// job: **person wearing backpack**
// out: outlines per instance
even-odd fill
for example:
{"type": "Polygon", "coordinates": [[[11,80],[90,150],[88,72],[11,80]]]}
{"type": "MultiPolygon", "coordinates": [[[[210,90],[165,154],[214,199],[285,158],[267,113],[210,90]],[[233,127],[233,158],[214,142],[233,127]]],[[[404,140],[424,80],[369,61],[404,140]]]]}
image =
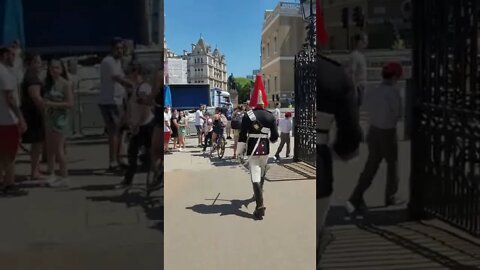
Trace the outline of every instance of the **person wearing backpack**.
{"type": "Polygon", "coordinates": [[[234,147],[233,145],[234,153],[233,158],[236,159],[237,157],[236,153],[240,132],[242,121],[242,119],[244,115],[244,109],[242,105],[239,105],[235,110],[232,116],[231,127],[233,129],[234,141],[234,147]]]}

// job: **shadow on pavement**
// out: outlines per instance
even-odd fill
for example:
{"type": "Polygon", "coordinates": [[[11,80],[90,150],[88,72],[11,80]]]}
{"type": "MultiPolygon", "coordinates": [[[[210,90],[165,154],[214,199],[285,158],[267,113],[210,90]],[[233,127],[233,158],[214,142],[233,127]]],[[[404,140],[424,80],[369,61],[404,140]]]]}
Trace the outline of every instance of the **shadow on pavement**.
{"type": "MultiPolygon", "coordinates": [[[[28,159],[26,160],[22,160],[18,159],[15,162],[15,164],[25,164],[30,165],[31,163],[32,162],[28,159]]],[[[73,164],[86,161],[85,159],[77,159],[73,160],[68,160],[68,164],[73,164]]]]}
{"type": "Polygon", "coordinates": [[[111,175],[117,176],[121,176],[124,174],[121,171],[113,173],[109,173],[104,169],[99,169],[69,169],[69,171],[68,171],[70,176],[90,176],[94,175],[97,176],[113,176],[111,175]]]}
{"type": "Polygon", "coordinates": [[[106,191],[113,190],[117,187],[116,186],[115,184],[112,184],[108,185],[90,185],[73,188],[70,188],[69,191],[83,190],[84,191],[106,191]]]}
{"type": "Polygon", "coordinates": [[[93,141],[79,141],[69,142],[69,145],[74,146],[93,146],[100,145],[104,145],[108,142],[105,140],[97,140],[93,141]]]}
{"type": "Polygon", "coordinates": [[[156,222],[156,224],[150,228],[154,229],[159,230],[163,233],[163,216],[164,214],[163,197],[159,196],[144,196],[143,192],[133,192],[128,189],[122,193],[118,195],[102,196],[91,196],[85,197],[89,200],[96,202],[106,202],[119,203],[126,204],[127,207],[133,207],[140,206],[144,211],[148,219],[156,222]]]}
{"type": "Polygon", "coordinates": [[[398,209],[376,208],[369,208],[368,212],[363,219],[353,219],[348,216],[344,207],[340,206],[335,206],[330,209],[326,222],[327,226],[345,225],[372,224],[382,226],[395,225],[404,222],[411,221],[408,212],[407,208],[398,209]]]}
{"type": "Polygon", "coordinates": [[[230,204],[210,205],[202,204],[198,204],[191,207],[187,207],[186,209],[191,210],[197,213],[202,214],[220,214],[220,216],[235,215],[241,217],[250,219],[254,219],[254,215],[250,213],[245,212],[241,210],[242,206],[248,207],[249,204],[255,201],[253,197],[246,200],[220,200],[206,199],[209,200],[226,202],[230,202],[230,204]]]}
{"type": "MultiPolygon", "coordinates": [[[[478,269],[477,267],[464,264],[446,255],[436,251],[422,244],[420,244],[425,236],[420,234],[418,239],[410,239],[394,232],[370,225],[363,226],[358,227],[363,230],[371,233],[380,236],[386,240],[391,242],[396,245],[400,246],[418,255],[420,255],[428,259],[444,266],[450,269],[478,269]]],[[[433,239],[443,244],[445,242],[437,239],[433,239]]],[[[473,255],[468,254],[471,258],[475,258],[473,255]]],[[[431,237],[427,235],[427,238],[431,238],[431,237]]]]}
{"type": "Polygon", "coordinates": [[[410,259],[402,263],[402,267],[427,267],[427,264],[432,264],[428,267],[438,267],[438,264],[449,269],[476,269],[480,262],[480,245],[445,229],[421,222],[417,222],[409,218],[408,209],[370,208],[363,220],[347,218],[345,208],[336,206],[332,208],[327,219],[327,225],[332,227],[333,240],[329,241],[322,258],[322,269],[343,269],[357,264],[367,268],[376,268],[381,267],[385,268],[400,267],[398,260],[391,254],[395,253],[398,258],[409,257],[410,259]],[[346,226],[335,227],[335,225],[355,225],[354,227],[346,226]],[[466,265],[466,261],[472,265],[466,265]],[[454,257],[451,252],[455,253],[454,257]]]}

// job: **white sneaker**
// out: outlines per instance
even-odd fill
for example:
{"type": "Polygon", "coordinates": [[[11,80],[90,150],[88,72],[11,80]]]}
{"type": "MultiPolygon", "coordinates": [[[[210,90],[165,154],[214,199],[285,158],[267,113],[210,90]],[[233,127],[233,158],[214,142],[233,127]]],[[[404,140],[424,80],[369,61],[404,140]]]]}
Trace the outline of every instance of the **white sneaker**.
{"type": "Polygon", "coordinates": [[[68,178],[58,178],[60,179],[56,179],[58,180],[50,184],[51,187],[68,187],[70,184],[70,182],[68,178]]]}
{"type": "Polygon", "coordinates": [[[58,178],[57,177],[57,176],[53,174],[53,175],[48,176],[46,180],[46,183],[50,185],[51,185],[56,182],[58,178]]]}
{"type": "Polygon", "coordinates": [[[178,148],[180,149],[177,151],[182,152],[184,151],[183,148],[178,148]]]}
{"type": "Polygon", "coordinates": [[[352,214],[356,211],[356,207],[349,201],[348,200],[345,204],[345,208],[347,212],[347,213],[351,215],[352,214]]]}

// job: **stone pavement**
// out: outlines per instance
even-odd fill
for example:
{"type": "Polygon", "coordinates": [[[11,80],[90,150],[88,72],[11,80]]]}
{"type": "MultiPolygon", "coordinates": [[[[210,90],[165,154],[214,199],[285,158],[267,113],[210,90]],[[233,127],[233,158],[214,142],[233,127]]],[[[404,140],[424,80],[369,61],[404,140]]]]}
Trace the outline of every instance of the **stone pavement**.
{"type": "MultiPolygon", "coordinates": [[[[145,269],[158,270],[163,269],[163,215],[162,194],[153,194],[151,199],[146,199],[141,188],[144,182],[145,174],[138,175],[135,182],[136,186],[127,192],[114,189],[114,185],[119,183],[122,177],[102,174],[106,166],[108,150],[104,139],[90,140],[74,141],[68,147],[69,166],[72,185],[69,189],[53,189],[26,182],[22,183],[30,193],[26,196],[13,198],[0,197],[0,213],[3,213],[0,224],[0,269],[17,270],[29,269],[44,270],[66,270],[145,269]]],[[[28,157],[22,153],[18,161],[17,174],[24,175],[29,173],[28,157]]]]}
{"type": "Polygon", "coordinates": [[[231,149],[227,149],[226,157],[222,160],[205,158],[196,146],[196,140],[191,138],[186,143],[191,146],[186,152],[167,155],[165,161],[165,207],[165,228],[168,232],[165,236],[165,269],[219,270],[221,269],[236,270],[244,269],[255,270],[273,269],[278,270],[307,269],[315,269],[315,180],[311,172],[301,174],[286,168],[290,166],[300,168],[305,165],[296,165],[287,160],[282,166],[273,164],[267,176],[268,180],[265,184],[265,204],[267,208],[264,220],[255,222],[252,215],[255,206],[251,182],[245,169],[229,158],[233,154],[231,149]]]}

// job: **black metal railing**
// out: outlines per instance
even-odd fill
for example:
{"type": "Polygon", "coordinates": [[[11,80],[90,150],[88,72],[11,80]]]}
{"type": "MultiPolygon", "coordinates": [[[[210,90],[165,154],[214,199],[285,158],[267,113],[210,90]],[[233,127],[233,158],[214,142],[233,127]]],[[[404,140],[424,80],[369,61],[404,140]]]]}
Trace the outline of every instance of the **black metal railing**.
{"type": "Polygon", "coordinates": [[[415,33],[413,81],[414,85],[412,153],[411,194],[411,202],[410,209],[412,213],[422,215],[429,214],[464,230],[473,235],[480,236],[480,91],[478,49],[479,12],[480,4],[478,0],[425,0],[423,1],[414,1],[414,28],[415,33]]]}
{"type": "Polygon", "coordinates": [[[313,166],[316,166],[316,94],[316,64],[318,60],[315,48],[307,47],[295,56],[295,111],[294,134],[295,138],[294,157],[294,161],[302,161],[313,166]]]}

